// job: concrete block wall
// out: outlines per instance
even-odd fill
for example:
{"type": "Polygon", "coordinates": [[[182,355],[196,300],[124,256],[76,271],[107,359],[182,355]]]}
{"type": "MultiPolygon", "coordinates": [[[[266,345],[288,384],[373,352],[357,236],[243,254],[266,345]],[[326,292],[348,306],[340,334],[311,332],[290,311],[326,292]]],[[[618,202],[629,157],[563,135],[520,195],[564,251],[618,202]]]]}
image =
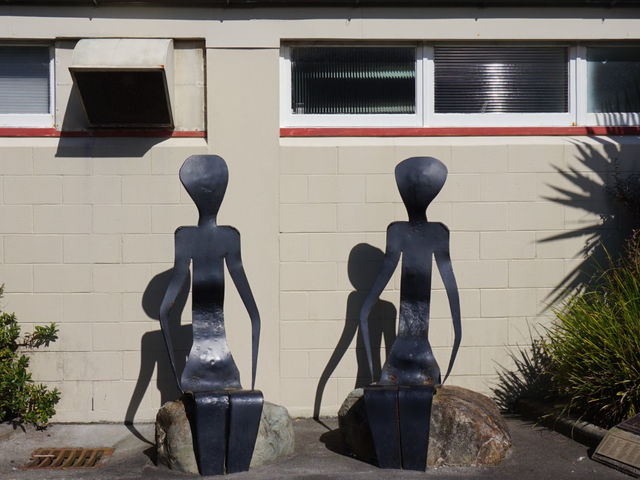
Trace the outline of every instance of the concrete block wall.
{"type": "Polygon", "coordinates": [[[158,294],[151,284],[154,278],[173,266],[173,232],[178,225],[196,223],[197,212],[191,201],[180,193],[181,186],[176,172],[187,156],[208,151],[204,139],[180,139],[160,141],[141,156],[119,159],[107,169],[104,163],[113,159],[104,156],[113,149],[138,150],[139,139],[73,139],[73,148],[86,152],[84,157],[59,157],[59,139],[3,139],[0,166],[2,173],[2,221],[0,278],[5,287],[3,310],[15,312],[26,334],[37,324],[57,322],[60,330],[59,340],[30,357],[34,379],[59,388],[62,392],[55,421],[122,421],[128,409],[135,413],[135,418],[149,420],[155,416],[163,392],[171,392],[172,384],[157,320],[158,294]]]}
{"type": "MultiPolygon", "coordinates": [[[[243,109],[232,96],[214,95],[210,103],[207,138],[120,138],[116,137],[0,138],[0,281],[5,284],[4,310],[15,312],[26,334],[37,324],[57,322],[60,329],[58,342],[30,354],[34,380],[59,388],[62,393],[54,421],[153,421],[161,402],[178,398],[158,322],[158,311],[174,256],[173,233],[178,226],[197,224],[197,210],[179,181],[178,170],[188,155],[210,153],[222,155],[229,165],[230,179],[218,222],[235,226],[241,231],[244,267],[262,316],[262,325],[258,385],[269,401],[282,402],[277,371],[279,358],[278,277],[278,185],[277,124],[266,130],[278,103],[269,93],[272,85],[250,74],[256,64],[273,79],[277,78],[278,50],[209,50],[208,61],[215,65],[233,65],[237,68],[215,69],[208,73],[208,87],[217,92],[228,92],[246,82],[243,109]],[[247,143],[245,130],[264,132],[264,139],[247,143]]],[[[227,338],[245,386],[250,386],[250,330],[248,317],[228,275],[225,308],[227,338]]],[[[187,297],[181,326],[173,332],[179,360],[190,342],[190,301],[187,297]]],[[[198,102],[204,116],[204,102],[198,102]]]]}
{"type": "MultiPolygon", "coordinates": [[[[365,263],[379,259],[384,246],[387,223],[407,218],[392,176],[396,163],[413,155],[432,155],[442,160],[449,168],[449,181],[428,211],[429,219],[446,223],[451,231],[451,251],[460,292],[463,321],[463,341],[450,383],[488,392],[499,364],[509,365],[508,349],[530,342],[529,329],[549,323],[552,314],[545,307],[568,274],[581,262],[585,235],[549,240],[593,225],[605,230],[612,222],[601,219],[614,211],[602,193],[603,185],[611,181],[614,160],[623,171],[636,167],[640,144],[635,138],[605,139],[546,137],[478,137],[449,139],[282,139],[256,173],[245,150],[222,152],[229,162],[232,178],[220,221],[238,226],[242,232],[245,267],[264,320],[258,383],[270,400],[285,404],[293,415],[311,415],[317,405],[321,414],[334,415],[344,397],[355,385],[369,381],[362,351],[356,348],[358,291],[377,272],[365,263]],[[245,186],[266,199],[247,212],[245,186]],[[356,257],[363,243],[368,256],[356,257]]],[[[55,421],[151,421],[162,401],[176,396],[154,309],[162,296],[161,285],[173,258],[173,232],[177,226],[196,223],[197,211],[179,183],[177,171],[187,155],[212,152],[216,140],[178,139],[159,141],[138,157],[140,139],[38,139],[2,139],[0,276],[6,287],[3,309],[15,312],[27,332],[37,323],[59,322],[61,338],[49,348],[32,354],[33,377],[63,391],[55,421]],[[119,157],[106,157],[107,152],[119,152],[119,157]]],[[[446,295],[434,269],[431,341],[442,370],[447,367],[453,336],[446,295]]],[[[245,383],[249,377],[246,316],[228,281],[227,323],[230,343],[245,383]]],[[[397,271],[384,294],[378,314],[370,319],[382,347],[376,350],[384,362],[385,336],[394,331],[400,284],[397,271]]],[[[176,333],[183,343],[188,332],[185,328],[176,333]]],[[[216,82],[232,82],[234,77],[222,76],[216,82]]],[[[189,301],[182,322],[189,321],[189,301]]],[[[218,136],[230,134],[220,126],[218,136]]]]}
{"type": "MultiPolygon", "coordinates": [[[[449,383],[489,393],[499,365],[510,366],[509,350],[529,344],[530,338],[554,316],[548,308],[570,274],[582,262],[586,236],[578,231],[584,227],[611,228],[612,221],[602,219],[614,211],[604,192],[604,184],[611,184],[614,168],[632,169],[640,152],[636,139],[622,139],[622,144],[609,139],[542,137],[480,137],[448,139],[282,139],[280,157],[280,239],[281,383],[291,411],[308,416],[314,407],[322,414],[334,414],[349,391],[368,379],[364,356],[356,346],[357,311],[349,312],[349,297],[358,290],[350,281],[349,262],[357,244],[366,243],[384,252],[386,227],[390,221],[407,219],[393,176],[396,163],[413,155],[435,156],[448,165],[448,182],[427,212],[429,220],[445,222],[451,230],[451,255],[461,297],[463,340],[449,383]]],[[[444,289],[434,265],[431,330],[431,343],[444,375],[448,363],[453,337],[450,314],[444,289]]],[[[381,298],[399,307],[399,267],[381,298]]],[[[361,264],[353,265],[370,275],[376,275],[361,264]]],[[[384,341],[378,351],[384,362],[384,341]]],[[[395,324],[388,316],[383,322],[395,324]]]]}
{"type": "MultiPolygon", "coordinates": [[[[173,259],[173,232],[179,225],[196,223],[197,212],[176,175],[186,156],[208,152],[205,138],[163,140],[152,138],[61,138],[3,138],[0,143],[2,261],[0,265],[0,280],[5,286],[4,310],[15,311],[26,333],[36,324],[58,322],[60,337],[50,348],[30,354],[34,379],[57,387],[62,393],[55,421],[93,421],[152,420],[161,401],[176,395],[157,322],[159,294],[153,279],[164,279],[173,259]]],[[[178,40],[174,42],[175,83],[174,108],[176,131],[205,131],[204,43],[200,40],[178,40]]],[[[60,130],[87,130],[87,122],[68,70],[76,40],[54,41],[55,73],[56,127],[60,130]]]]}

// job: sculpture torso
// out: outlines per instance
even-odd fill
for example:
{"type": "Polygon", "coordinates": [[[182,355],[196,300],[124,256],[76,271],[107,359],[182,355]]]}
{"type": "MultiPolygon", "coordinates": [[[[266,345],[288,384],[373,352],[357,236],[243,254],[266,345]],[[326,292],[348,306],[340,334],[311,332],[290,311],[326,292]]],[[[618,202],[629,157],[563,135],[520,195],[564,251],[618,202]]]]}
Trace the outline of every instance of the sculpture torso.
{"type": "Polygon", "coordinates": [[[395,242],[403,257],[401,273],[401,292],[398,330],[398,334],[381,374],[380,384],[399,384],[404,385],[440,383],[440,370],[432,352],[428,337],[430,308],[432,264],[433,255],[442,245],[446,246],[448,232],[445,226],[439,223],[425,221],[395,222],[389,226],[389,241],[395,242]]]}
{"type": "Polygon", "coordinates": [[[186,248],[193,264],[192,311],[193,343],[181,378],[182,390],[193,392],[240,388],[239,372],[226,342],[223,308],[224,298],[224,261],[229,251],[239,249],[239,234],[233,227],[219,226],[212,223],[194,227],[182,227],[177,234],[177,241],[186,248]]]}

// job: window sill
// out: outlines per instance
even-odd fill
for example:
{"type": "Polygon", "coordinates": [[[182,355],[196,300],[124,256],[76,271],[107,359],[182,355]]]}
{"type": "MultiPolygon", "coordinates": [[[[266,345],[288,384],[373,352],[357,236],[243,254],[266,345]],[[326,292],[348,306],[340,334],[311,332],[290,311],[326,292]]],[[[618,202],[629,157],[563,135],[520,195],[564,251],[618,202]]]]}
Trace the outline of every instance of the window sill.
{"type": "Polygon", "coordinates": [[[432,127],[410,128],[351,128],[317,127],[311,128],[297,127],[280,129],[280,137],[433,137],[482,136],[555,136],[618,135],[640,135],[640,126],[573,126],[571,127],[432,127]]]}
{"type": "Polygon", "coordinates": [[[24,128],[0,127],[0,137],[100,137],[145,137],[178,138],[184,137],[193,138],[202,138],[206,137],[206,132],[202,131],[181,131],[149,129],[150,130],[118,129],[101,129],[81,131],[61,131],[54,128],[24,128]]]}

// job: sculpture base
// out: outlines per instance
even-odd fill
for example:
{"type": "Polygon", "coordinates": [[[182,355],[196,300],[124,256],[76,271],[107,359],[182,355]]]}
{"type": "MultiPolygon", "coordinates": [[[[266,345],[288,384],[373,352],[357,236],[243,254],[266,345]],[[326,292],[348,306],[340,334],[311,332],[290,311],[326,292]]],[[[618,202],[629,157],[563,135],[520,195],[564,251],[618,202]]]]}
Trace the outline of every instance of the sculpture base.
{"type": "Polygon", "coordinates": [[[364,387],[364,402],[369,426],[375,447],[378,464],[379,468],[398,469],[404,469],[424,471],[426,466],[431,407],[434,390],[434,386],[409,386],[376,385],[364,387]]]}
{"type": "MultiPolygon", "coordinates": [[[[199,474],[198,466],[194,450],[192,430],[185,411],[185,404],[180,400],[165,403],[158,412],[156,419],[156,440],[157,462],[168,466],[170,469],[193,474],[199,474]]],[[[290,455],[294,452],[294,441],[293,422],[285,408],[268,402],[264,402],[254,449],[250,465],[252,467],[271,462],[278,458],[290,455]]]]}
{"type": "Polygon", "coordinates": [[[256,390],[221,390],[223,391],[195,392],[192,397],[191,408],[187,412],[193,431],[195,427],[196,457],[199,462],[199,470],[202,475],[218,475],[226,473],[234,473],[248,470],[254,447],[263,405],[263,396],[261,392],[256,390]]]}
{"type": "MultiPolygon", "coordinates": [[[[436,388],[431,408],[430,430],[427,461],[427,466],[469,466],[492,465],[500,463],[508,454],[511,444],[511,437],[495,403],[486,396],[460,387],[445,386],[436,388]]],[[[363,389],[356,389],[347,396],[338,414],[340,430],[347,445],[355,456],[365,461],[377,463],[377,458],[364,403],[363,389]]]]}

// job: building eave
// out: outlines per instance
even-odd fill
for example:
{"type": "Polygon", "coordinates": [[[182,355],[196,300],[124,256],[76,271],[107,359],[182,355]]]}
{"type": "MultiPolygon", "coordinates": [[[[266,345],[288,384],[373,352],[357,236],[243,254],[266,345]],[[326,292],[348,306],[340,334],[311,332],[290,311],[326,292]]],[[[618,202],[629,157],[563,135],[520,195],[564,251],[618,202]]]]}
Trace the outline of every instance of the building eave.
{"type": "Polygon", "coordinates": [[[640,7],[640,0],[185,0],[181,1],[171,0],[0,0],[0,5],[24,5],[75,6],[141,6],[168,7],[225,7],[229,8],[242,7],[388,7],[534,7],[586,7],[609,8],[631,8],[640,7]]]}

